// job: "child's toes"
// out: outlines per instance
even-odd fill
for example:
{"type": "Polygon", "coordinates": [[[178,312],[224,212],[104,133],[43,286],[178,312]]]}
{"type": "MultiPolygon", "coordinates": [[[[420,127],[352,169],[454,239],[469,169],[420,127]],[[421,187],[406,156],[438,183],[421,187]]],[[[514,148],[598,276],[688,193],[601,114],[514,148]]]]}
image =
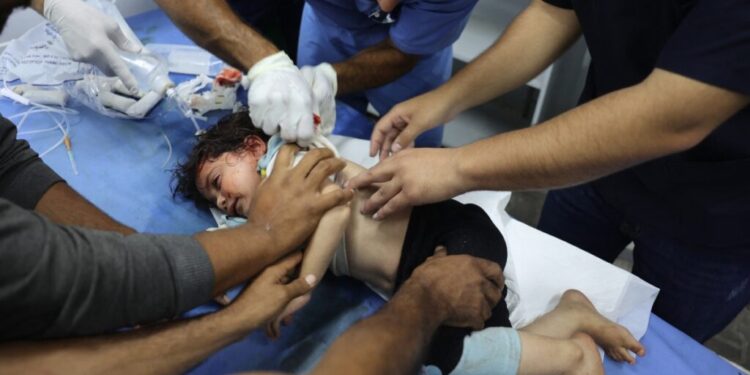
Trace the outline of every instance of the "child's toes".
{"type": "Polygon", "coordinates": [[[609,349],[607,350],[607,354],[609,357],[617,362],[621,362],[624,361],[624,360],[620,352],[615,348],[613,349],[609,349]]]}
{"type": "Polygon", "coordinates": [[[620,360],[615,352],[611,350],[607,349],[606,352],[607,356],[616,361],[619,362],[620,360]]]}
{"type": "Polygon", "coordinates": [[[622,360],[630,364],[635,364],[635,359],[633,358],[628,350],[624,348],[619,348],[617,350],[622,360]]]}
{"type": "Polygon", "coordinates": [[[628,349],[632,352],[641,357],[645,356],[646,353],[645,349],[641,343],[636,341],[635,343],[628,346],[628,349]]]}

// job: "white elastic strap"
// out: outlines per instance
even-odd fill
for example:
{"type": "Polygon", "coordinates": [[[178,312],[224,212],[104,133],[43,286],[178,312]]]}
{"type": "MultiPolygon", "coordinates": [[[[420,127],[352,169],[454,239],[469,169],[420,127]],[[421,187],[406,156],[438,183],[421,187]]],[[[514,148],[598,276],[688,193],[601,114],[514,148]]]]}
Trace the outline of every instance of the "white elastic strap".
{"type": "Polygon", "coordinates": [[[345,234],[342,237],[340,245],[336,250],[334,254],[330,264],[330,268],[332,272],[335,276],[350,276],[348,259],[346,247],[345,234]]]}

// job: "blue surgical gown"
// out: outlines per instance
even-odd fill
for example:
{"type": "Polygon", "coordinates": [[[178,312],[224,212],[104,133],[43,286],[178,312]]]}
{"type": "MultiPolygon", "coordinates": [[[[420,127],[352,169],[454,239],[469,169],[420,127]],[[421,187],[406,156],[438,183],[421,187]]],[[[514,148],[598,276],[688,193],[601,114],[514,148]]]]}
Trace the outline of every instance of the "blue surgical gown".
{"type": "MultiPolygon", "coordinates": [[[[408,73],[386,85],[338,98],[347,105],[337,105],[337,123],[334,133],[369,140],[374,122],[365,115],[368,102],[381,114],[385,114],[396,104],[436,88],[450,78],[452,65],[452,45],[459,37],[477,0],[404,0],[392,13],[395,22],[388,24],[380,23],[370,18],[369,14],[378,7],[375,0],[308,0],[303,11],[298,52],[298,65],[303,66],[328,62],[332,63],[346,60],[363,50],[389,38],[399,51],[420,56],[420,62],[408,73]]],[[[440,146],[442,142],[442,126],[425,133],[417,139],[417,146],[440,146]]]]}

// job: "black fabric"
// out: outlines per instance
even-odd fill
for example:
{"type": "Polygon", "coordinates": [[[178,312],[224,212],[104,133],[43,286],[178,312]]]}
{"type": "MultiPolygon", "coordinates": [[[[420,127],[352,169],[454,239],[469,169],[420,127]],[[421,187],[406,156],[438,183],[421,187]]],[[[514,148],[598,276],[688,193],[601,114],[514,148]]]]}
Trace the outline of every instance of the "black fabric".
{"type": "Polygon", "coordinates": [[[0,198],[5,198],[26,209],[33,209],[46,191],[54,184],[64,180],[45,164],[29,146],[28,142],[17,139],[17,131],[15,125],[0,115],[0,198]]]}
{"type": "MultiPolygon", "coordinates": [[[[581,101],[585,102],[613,91],[640,83],[657,67],[715,86],[750,95],[750,2],[743,0],[544,0],[551,4],[566,8],[573,8],[580,22],[592,59],[581,101]]],[[[595,181],[594,186],[607,202],[622,212],[629,221],[643,223],[667,235],[693,243],[717,247],[750,244],[750,237],[745,233],[750,223],[750,107],[739,112],[721,125],[701,143],[688,151],[660,158],[595,181]]]]}
{"type": "Polygon", "coordinates": [[[573,8],[572,1],[570,0],[543,0],[546,2],[555,6],[567,9],[571,9],[573,8]]]}
{"type": "MultiPolygon", "coordinates": [[[[453,200],[413,208],[406,234],[396,278],[396,290],[409,278],[412,272],[430,256],[434,254],[435,248],[439,245],[444,245],[449,255],[466,254],[496,262],[504,269],[507,258],[507,248],[502,235],[482,209],[475,205],[465,205],[453,200]]],[[[471,333],[470,329],[450,327],[440,327],[435,335],[424,363],[436,366],[445,374],[451,373],[462,356],[464,337],[471,333]]],[[[491,318],[486,321],[486,327],[510,327],[509,312],[504,299],[506,292],[504,288],[503,298],[493,309],[491,318]]]]}

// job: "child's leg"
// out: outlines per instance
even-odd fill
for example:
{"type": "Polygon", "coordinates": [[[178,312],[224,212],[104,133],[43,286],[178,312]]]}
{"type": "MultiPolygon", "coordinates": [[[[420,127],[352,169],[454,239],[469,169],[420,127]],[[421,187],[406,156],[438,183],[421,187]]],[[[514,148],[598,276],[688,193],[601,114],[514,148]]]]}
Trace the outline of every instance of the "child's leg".
{"type": "Polygon", "coordinates": [[[541,336],[526,332],[520,331],[522,347],[522,352],[518,375],[570,374],[587,375],[604,374],[602,363],[596,345],[591,337],[582,333],[577,333],[568,339],[560,339],[541,336]]]}
{"type": "Polygon", "coordinates": [[[511,375],[520,374],[524,375],[563,374],[603,374],[602,364],[595,344],[589,336],[581,333],[575,335],[570,339],[559,339],[546,337],[503,327],[490,327],[466,337],[463,344],[464,351],[457,365],[450,374],[455,375],[511,375]]]}
{"type": "Polygon", "coordinates": [[[591,336],[599,346],[601,346],[610,357],[618,361],[626,361],[633,364],[635,360],[628,352],[633,352],[640,356],[645,355],[645,349],[629,332],[626,328],[609,320],[597,312],[595,308],[587,298],[580,292],[576,290],[568,290],[563,295],[559,303],[555,309],[539,318],[529,325],[521,329],[521,331],[549,337],[563,339],[572,337],[576,332],[582,332],[591,336]]]}

